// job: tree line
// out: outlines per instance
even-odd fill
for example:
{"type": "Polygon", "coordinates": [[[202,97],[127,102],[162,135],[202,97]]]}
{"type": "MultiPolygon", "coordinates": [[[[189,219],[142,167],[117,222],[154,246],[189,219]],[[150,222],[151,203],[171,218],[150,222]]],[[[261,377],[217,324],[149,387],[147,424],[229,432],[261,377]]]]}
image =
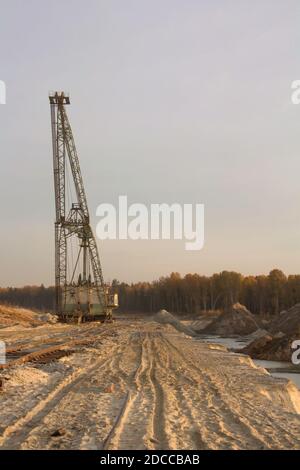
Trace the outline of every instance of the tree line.
{"type": "Polygon", "coordinates": [[[277,314],[282,310],[292,306],[300,301],[300,275],[291,275],[287,276],[280,270],[274,269],[268,275],[244,276],[237,272],[225,271],[208,277],[197,274],[188,274],[183,277],[177,272],[153,282],[141,282],[129,285],[115,281],[113,283],[118,292],[120,305],[123,310],[147,312],[155,312],[162,308],[175,313],[197,313],[201,311],[229,308],[233,303],[239,302],[243,304],[252,312],[256,314],[277,314]]]}
{"type": "Polygon", "coordinates": [[[54,287],[45,287],[43,284],[39,286],[25,286],[20,288],[10,287],[4,288],[0,288],[0,304],[8,304],[22,307],[27,308],[36,309],[44,311],[53,311],[54,309],[55,290],[54,287]]]}
{"type": "MultiPolygon", "coordinates": [[[[268,275],[246,276],[236,272],[226,271],[210,276],[205,276],[197,274],[188,274],[182,277],[178,272],[151,282],[140,282],[130,284],[114,280],[112,284],[113,290],[119,294],[120,311],[136,311],[148,313],[155,312],[163,308],[173,313],[196,313],[207,310],[224,309],[236,302],[242,303],[251,311],[256,314],[278,314],[281,310],[289,308],[300,301],[300,275],[291,275],[287,276],[280,270],[274,269],[268,275]]],[[[28,286],[20,288],[0,288],[0,303],[7,303],[24,307],[48,311],[54,311],[54,287],[48,287],[42,286],[28,286]]]]}

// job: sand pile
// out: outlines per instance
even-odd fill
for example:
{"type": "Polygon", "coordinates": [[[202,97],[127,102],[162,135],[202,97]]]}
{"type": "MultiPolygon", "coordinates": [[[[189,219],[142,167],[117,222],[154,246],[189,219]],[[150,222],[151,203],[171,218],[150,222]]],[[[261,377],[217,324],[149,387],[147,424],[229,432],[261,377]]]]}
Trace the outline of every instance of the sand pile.
{"type": "Polygon", "coordinates": [[[266,334],[265,336],[258,338],[241,350],[238,351],[249,355],[255,359],[260,359],[276,361],[284,361],[291,362],[291,358],[294,351],[292,348],[292,343],[296,340],[300,340],[300,328],[295,332],[293,334],[285,335],[282,333],[277,333],[276,335],[266,334]]]}
{"type": "Polygon", "coordinates": [[[167,311],[165,310],[161,310],[154,316],[154,320],[160,323],[165,324],[169,324],[173,326],[174,328],[180,332],[184,333],[189,336],[196,336],[196,334],[190,327],[186,326],[182,323],[174,316],[167,311]]]}
{"type": "Polygon", "coordinates": [[[39,319],[39,314],[31,310],[15,307],[0,305],[0,328],[9,327],[19,325],[25,327],[30,327],[42,325],[44,322],[39,319]]]}
{"type": "Polygon", "coordinates": [[[59,316],[48,313],[41,313],[43,314],[38,314],[38,320],[42,321],[44,323],[48,323],[53,324],[57,323],[58,319],[58,317],[59,316]]]}
{"type": "Polygon", "coordinates": [[[245,335],[243,339],[246,343],[247,342],[248,345],[255,340],[257,340],[269,334],[269,331],[268,331],[264,329],[260,328],[258,329],[252,333],[246,336],[245,335]]]}
{"type": "Polygon", "coordinates": [[[189,325],[194,331],[198,333],[198,332],[201,333],[203,329],[207,327],[211,322],[215,320],[220,316],[222,312],[218,310],[213,311],[205,312],[198,316],[196,320],[192,321],[189,325]]]}
{"type": "Polygon", "coordinates": [[[259,326],[253,314],[244,306],[238,303],[236,303],[229,309],[224,312],[218,318],[211,322],[208,326],[203,329],[201,333],[208,334],[213,334],[222,336],[241,335],[248,335],[252,333],[257,330],[259,326]]]}
{"type": "Polygon", "coordinates": [[[263,336],[261,336],[255,339],[249,344],[245,347],[243,348],[238,350],[238,352],[243,353],[249,355],[253,358],[259,358],[260,353],[266,348],[266,345],[274,339],[272,335],[268,333],[267,333],[263,336]]]}
{"type": "Polygon", "coordinates": [[[268,329],[270,331],[260,338],[257,338],[240,351],[253,357],[251,358],[278,361],[286,361],[291,362],[291,358],[293,351],[291,347],[293,342],[300,339],[300,302],[286,311],[283,311],[269,324],[268,329]]]}
{"type": "Polygon", "coordinates": [[[269,326],[270,333],[276,333],[281,331],[286,334],[291,335],[300,328],[300,302],[291,308],[285,311],[283,311],[273,320],[269,326]]]}

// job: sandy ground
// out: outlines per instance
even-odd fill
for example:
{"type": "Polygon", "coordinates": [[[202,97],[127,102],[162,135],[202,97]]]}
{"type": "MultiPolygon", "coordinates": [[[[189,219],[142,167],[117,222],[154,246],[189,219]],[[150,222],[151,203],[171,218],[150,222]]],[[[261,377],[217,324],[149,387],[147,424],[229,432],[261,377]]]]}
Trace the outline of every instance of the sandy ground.
{"type": "Polygon", "coordinates": [[[8,341],[10,345],[25,344],[30,347],[54,338],[65,341],[69,338],[93,334],[95,339],[87,346],[78,346],[73,354],[47,364],[24,364],[1,372],[4,388],[0,395],[0,449],[287,449],[300,449],[300,396],[295,386],[286,380],[273,378],[263,369],[256,367],[248,356],[228,352],[224,347],[205,343],[177,331],[171,326],[143,320],[123,320],[110,325],[91,324],[80,326],[53,325],[23,330],[0,329],[0,340],[8,341]]]}

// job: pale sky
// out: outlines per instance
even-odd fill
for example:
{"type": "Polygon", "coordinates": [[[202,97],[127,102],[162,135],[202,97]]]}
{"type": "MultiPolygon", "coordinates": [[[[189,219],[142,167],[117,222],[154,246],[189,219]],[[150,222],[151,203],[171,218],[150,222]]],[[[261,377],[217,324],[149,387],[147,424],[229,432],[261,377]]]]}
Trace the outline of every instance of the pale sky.
{"type": "Polygon", "coordinates": [[[174,271],[210,274],[226,269],[248,274],[267,273],[275,266],[289,273],[300,273],[300,106],[291,105],[291,82],[300,78],[300,0],[89,0],[85,1],[71,0],[0,0],[0,77],[7,85],[7,105],[0,105],[1,206],[0,259],[0,285],[54,284],[54,202],[50,119],[48,92],[55,89],[69,91],[72,103],[68,110],[76,141],[94,229],[96,224],[96,206],[102,202],[116,202],[119,195],[126,194],[130,202],[150,203],[205,203],[205,247],[199,252],[185,252],[183,241],[103,241],[99,245],[105,280],[116,278],[126,281],[151,280],[174,271]]]}

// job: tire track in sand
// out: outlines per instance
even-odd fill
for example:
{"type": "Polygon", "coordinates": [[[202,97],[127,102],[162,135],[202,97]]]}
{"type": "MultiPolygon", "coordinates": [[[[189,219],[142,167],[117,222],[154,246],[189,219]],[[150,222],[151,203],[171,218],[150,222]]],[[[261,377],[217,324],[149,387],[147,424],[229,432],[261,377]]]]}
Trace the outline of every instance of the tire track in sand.
{"type": "Polygon", "coordinates": [[[132,383],[123,407],[104,444],[105,449],[143,449],[147,448],[156,449],[168,448],[167,437],[163,425],[164,403],[164,392],[156,376],[156,362],[154,357],[152,341],[149,332],[140,333],[141,349],[139,363],[133,378],[132,383]]]}
{"type": "Polygon", "coordinates": [[[231,408],[229,404],[220,393],[219,389],[215,385],[207,374],[204,374],[204,371],[200,369],[188,360],[174,344],[164,335],[163,336],[164,340],[186,366],[187,367],[202,378],[202,387],[208,387],[207,391],[210,397],[212,407],[210,411],[211,413],[217,411],[219,416],[223,423],[222,433],[226,432],[233,437],[236,436],[243,437],[243,442],[247,441],[247,446],[253,449],[259,449],[266,448],[266,443],[262,436],[259,435],[256,429],[253,429],[251,425],[246,424],[236,412],[231,408]]]}
{"type": "Polygon", "coordinates": [[[159,367],[157,369],[159,375],[166,400],[163,418],[166,421],[165,428],[169,437],[169,443],[172,443],[170,448],[175,449],[183,447],[191,449],[203,450],[209,448],[201,427],[201,421],[195,417],[195,409],[189,403],[183,389],[187,382],[192,385],[199,387],[199,383],[181,374],[170,352],[170,347],[164,342],[161,334],[156,338],[160,341],[154,341],[155,347],[154,353],[157,358],[157,363],[159,367]],[[184,428],[188,429],[187,433],[184,428]]]}
{"type": "Polygon", "coordinates": [[[24,416],[19,419],[11,425],[7,427],[0,439],[0,449],[17,449],[27,438],[32,430],[44,419],[46,415],[50,413],[72,389],[80,384],[98,369],[104,367],[111,359],[110,355],[108,358],[99,360],[83,372],[82,371],[78,371],[70,375],[64,380],[53,390],[24,416]]]}

